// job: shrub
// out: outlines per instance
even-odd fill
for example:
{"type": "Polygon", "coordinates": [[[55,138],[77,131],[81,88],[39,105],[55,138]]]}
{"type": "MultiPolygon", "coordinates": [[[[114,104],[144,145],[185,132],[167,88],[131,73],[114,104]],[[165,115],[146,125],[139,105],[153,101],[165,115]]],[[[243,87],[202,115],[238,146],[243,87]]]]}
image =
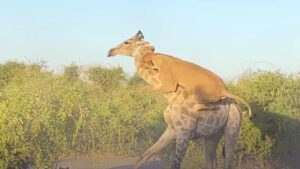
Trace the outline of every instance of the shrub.
{"type": "MultiPolygon", "coordinates": [[[[79,66],[73,64],[66,67],[63,73],[58,75],[48,71],[38,64],[27,64],[12,62],[0,64],[0,168],[21,168],[29,164],[33,165],[37,168],[44,168],[51,167],[58,156],[74,154],[89,154],[134,155],[142,152],[157,140],[165,127],[162,113],[167,104],[165,98],[148,93],[146,83],[136,75],[128,77],[120,67],[106,68],[99,66],[91,67],[86,71],[88,82],[80,80],[79,66]]],[[[251,159],[263,168],[266,160],[275,161],[279,159],[279,166],[287,166],[292,168],[300,154],[299,142],[300,138],[299,130],[300,88],[300,79],[298,75],[286,75],[279,72],[258,71],[243,74],[237,83],[228,84],[230,90],[237,95],[241,96],[251,104],[255,117],[250,121],[247,117],[243,118],[242,126],[234,156],[236,166],[241,165],[251,159]]],[[[202,160],[202,149],[196,143],[192,142],[184,162],[185,167],[191,169],[200,166],[195,164],[202,160]]],[[[169,157],[169,152],[163,154],[169,157]]],[[[166,150],[170,150],[174,147],[170,147],[166,150]]],[[[217,149],[219,155],[221,150],[217,149]]]]}

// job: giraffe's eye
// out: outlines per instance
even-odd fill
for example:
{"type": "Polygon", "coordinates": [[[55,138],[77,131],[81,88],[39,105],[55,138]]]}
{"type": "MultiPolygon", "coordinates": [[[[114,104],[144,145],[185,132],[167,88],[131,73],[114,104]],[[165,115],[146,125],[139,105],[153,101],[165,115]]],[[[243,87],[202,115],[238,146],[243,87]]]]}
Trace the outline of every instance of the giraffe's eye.
{"type": "Polygon", "coordinates": [[[124,44],[126,44],[126,45],[130,43],[131,42],[125,41],[124,44]]]}

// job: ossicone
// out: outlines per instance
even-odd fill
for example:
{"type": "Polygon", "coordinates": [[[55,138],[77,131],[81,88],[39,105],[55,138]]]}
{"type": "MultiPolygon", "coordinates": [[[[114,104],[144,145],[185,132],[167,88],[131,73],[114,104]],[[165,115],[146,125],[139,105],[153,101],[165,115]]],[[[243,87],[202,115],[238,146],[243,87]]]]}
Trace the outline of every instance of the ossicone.
{"type": "Polygon", "coordinates": [[[143,33],[139,30],[136,34],[135,37],[139,39],[140,40],[144,39],[143,33]]]}

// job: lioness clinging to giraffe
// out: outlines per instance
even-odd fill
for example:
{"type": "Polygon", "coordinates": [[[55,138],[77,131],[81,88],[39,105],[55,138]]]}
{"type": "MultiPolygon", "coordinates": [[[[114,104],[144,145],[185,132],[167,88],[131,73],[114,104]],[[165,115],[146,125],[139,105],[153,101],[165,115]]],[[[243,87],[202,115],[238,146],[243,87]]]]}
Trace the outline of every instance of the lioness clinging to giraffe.
{"type": "MultiPolygon", "coordinates": [[[[205,106],[208,103],[213,103],[218,101],[224,98],[231,98],[239,101],[243,103],[248,108],[250,118],[252,115],[251,106],[241,98],[228,92],[222,79],[212,72],[198,65],[167,55],[159,53],[154,53],[154,48],[149,45],[150,49],[141,57],[139,61],[141,66],[145,68],[156,70],[160,81],[160,85],[156,85],[152,91],[164,94],[176,91],[178,86],[182,86],[189,97],[195,97],[193,98],[200,106],[198,107],[206,109],[211,107],[205,106]]],[[[130,55],[126,52],[130,51],[130,47],[129,42],[125,41],[121,46],[117,47],[120,55],[120,49],[124,51],[124,55],[130,55]]],[[[111,49],[108,54],[108,56],[115,56],[114,50],[116,49],[111,49]]],[[[139,33],[142,40],[143,38],[142,34],[139,30],[138,35],[139,33]]],[[[147,42],[141,41],[144,43],[149,43],[147,42]]]]}
{"type": "MultiPolygon", "coordinates": [[[[231,98],[224,98],[219,101],[206,104],[212,109],[199,109],[201,106],[194,97],[190,97],[190,95],[195,95],[198,93],[186,93],[186,89],[182,86],[178,84],[176,91],[164,94],[167,99],[169,104],[163,114],[167,127],[165,131],[154,145],[149,148],[134,165],[135,169],[141,168],[142,164],[154,155],[158,154],[164,147],[174,140],[176,140],[176,144],[175,155],[170,165],[170,169],[179,169],[187,147],[188,140],[203,138],[205,141],[205,153],[206,169],[215,169],[216,159],[216,149],[222,135],[224,135],[224,169],[229,169],[232,152],[239,132],[241,120],[240,112],[237,106],[231,98]]],[[[142,40],[143,36],[141,32],[139,32],[134,36],[126,40],[122,43],[113,48],[108,52],[108,56],[123,55],[128,56],[132,56],[139,75],[152,86],[156,88],[162,85],[161,79],[159,77],[159,70],[147,67],[149,63],[144,61],[145,56],[150,53],[154,53],[154,47],[152,47],[150,43],[142,40]]]]}

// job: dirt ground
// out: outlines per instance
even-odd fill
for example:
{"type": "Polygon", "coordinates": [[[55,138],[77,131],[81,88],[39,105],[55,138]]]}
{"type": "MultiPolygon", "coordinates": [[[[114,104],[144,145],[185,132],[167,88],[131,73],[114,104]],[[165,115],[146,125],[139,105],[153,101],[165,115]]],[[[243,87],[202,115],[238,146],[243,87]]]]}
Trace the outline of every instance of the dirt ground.
{"type": "MultiPolygon", "coordinates": [[[[133,169],[133,165],[137,158],[129,157],[131,158],[104,158],[99,157],[95,158],[80,158],[64,159],[60,159],[57,163],[57,169],[133,169]]],[[[150,160],[143,165],[141,169],[160,169],[160,162],[158,161],[150,160]]]]}

